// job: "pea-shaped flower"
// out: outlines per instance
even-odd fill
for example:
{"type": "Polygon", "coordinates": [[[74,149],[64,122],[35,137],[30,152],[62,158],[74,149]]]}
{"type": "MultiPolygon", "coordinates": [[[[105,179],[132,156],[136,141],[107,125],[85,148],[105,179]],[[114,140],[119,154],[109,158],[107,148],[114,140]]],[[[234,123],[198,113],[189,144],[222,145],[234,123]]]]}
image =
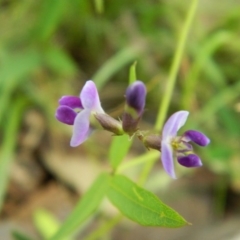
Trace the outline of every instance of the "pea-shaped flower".
{"type": "Polygon", "coordinates": [[[59,121],[69,125],[73,125],[73,132],[70,144],[72,147],[76,147],[85,141],[89,136],[93,130],[90,124],[90,119],[92,114],[101,113],[105,113],[101,106],[97,89],[93,81],[89,80],[85,84],[80,94],[80,97],[72,96],[63,96],[59,101],[60,106],[57,108],[55,116],[59,121]]]}
{"type": "Polygon", "coordinates": [[[161,158],[163,166],[165,170],[172,178],[176,178],[174,168],[174,157],[176,157],[179,164],[186,167],[200,167],[202,164],[201,159],[195,154],[194,154],[192,146],[189,142],[191,141],[201,146],[207,146],[210,142],[209,138],[202,133],[194,130],[189,130],[185,132],[182,136],[177,136],[178,131],[185,123],[190,112],[184,111],[179,111],[175,113],[168,119],[163,128],[161,142],[161,158]]]}

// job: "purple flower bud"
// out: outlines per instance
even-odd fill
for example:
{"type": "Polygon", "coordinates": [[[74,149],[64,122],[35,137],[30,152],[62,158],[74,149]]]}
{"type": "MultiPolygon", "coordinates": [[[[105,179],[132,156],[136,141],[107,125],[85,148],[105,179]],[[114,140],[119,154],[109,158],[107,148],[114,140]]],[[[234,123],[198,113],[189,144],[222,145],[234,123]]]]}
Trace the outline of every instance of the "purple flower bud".
{"type": "Polygon", "coordinates": [[[77,114],[73,109],[67,106],[59,106],[56,111],[55,115],[56,119],[63,123],[70,125],[73,125],[74,123],[75,118],[77,114]]]}
{"type": "Polygon", "coordinates": [[[124,131],[130,135],[132,135],[137,131],[137,127],[140,119],[140,117],[139,117],[134,118],[133,116],[134,114],[127,113],[126,110],[123,114],[122,119],[122,127],[124,131]]]}
{"type": "Polygon", "coordinates": [[[161,137],[158,135],[149,135],[141,138],[140,136],[139,139],[142,140],[147,149],[152,148],[150,149],[154,149],[160,151],[161,147],[161,137]]]}
{"type": "Polygon", "coordinates": [[[122,118],[122,122],[123,130],[130,135],[135,134],[133,133],[137,131],[137,126],[142,115],[144,108],[145,104],[146,90],[144,83],[140,81],[136,81],[128,87],[126,91],[126,103],[124,112],[122,118]]]}
{"type": "Polygon", "coordinates": [[[205,146],[209,144],[210,143],[210,139],[205,135],[202,133],[198,131],[193,130],[189,130],[184,133],[184,138],[185,136],[188,140],[192,141],[197,144],[201,146],[205,146]]]}
{"type": "Polygon", "coordinates": [[[121,123],[115,119],[108,115],[104,113],[97,113],[96,112],[95,117],[103,128],[104,129],[113,133],[116,135],[122,135],[124,133],[122,127],[121,123]]]}
{"type": "Polygon", "coordinates": [[[198,167],[202,166],[202,164],[201,160],[197,155],[193,154],[188,154],[190,155],[179,157],[177,158],[179,163],[180,164],[186,167],[198,167]]]}
{"type": "Polygon", "coordinates": [[[136,81],[128,87],[126,91],[126,99],[127,105],[136,110],[139,116],[140,115],[141,115],[145,106],[146,88],[143,82],[139,81],[136,81]]]}

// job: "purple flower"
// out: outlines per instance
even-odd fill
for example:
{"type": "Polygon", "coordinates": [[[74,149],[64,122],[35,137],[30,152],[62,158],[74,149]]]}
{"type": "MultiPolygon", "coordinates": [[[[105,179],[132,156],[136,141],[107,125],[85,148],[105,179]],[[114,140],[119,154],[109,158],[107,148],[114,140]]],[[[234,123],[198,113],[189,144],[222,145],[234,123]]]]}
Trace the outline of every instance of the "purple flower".
{"type": "Polygon", "coordinates": [[[76,147],[85,141],[89,136],[93,130],[90,125],[90,120],[91,114],[98,113],[104,113],[99,98],[98,92],[94,82],[90,80],[85,83],[85,84],[80,94],[80,98],[75,96],[63,96],[59,101],[60,106],[57,108],[55,116],[59,121],[69,125],[73,125],[73,133],[70,144],[72,147],[76,147]]]}
{"type": "Polygon", "coordinates": [[[161,144],[161,157],[163,166],[165,170],[172,178],[176,178],[174,168],[174,158],[175,156],[180,164],[186,167],[200,167],[202,164],[201,159],[195,154],[194,154],[192,146],[189,142],[191,141],[201,146],[207,146],[210,142],[209,138],[206,137],[203,133],[193,130],[186,131],[182,136],[177,136],[177,132],[185,123],[190,112],[184,111],[179,111],[175,113],[168,119],[163,128],[161,144]]]}
{"type": "Polygon", "coordinates": [[[123,128],[125,132],[131,135],[137,130],[137,127],[138,123],[142,116],[145,105],[146,92],[146,88],[143,82],[139,81],[136,81],[128,87],[126,91],[126,103],[122,119],[123,124],[123,128]]]}

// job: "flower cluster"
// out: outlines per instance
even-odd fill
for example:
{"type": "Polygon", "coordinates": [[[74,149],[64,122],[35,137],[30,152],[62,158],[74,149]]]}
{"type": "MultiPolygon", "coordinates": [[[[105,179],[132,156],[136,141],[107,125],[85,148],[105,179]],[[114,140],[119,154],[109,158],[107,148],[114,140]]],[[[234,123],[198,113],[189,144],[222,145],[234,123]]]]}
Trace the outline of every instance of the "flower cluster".
{"type": "Polygon", "coordinates": [[[90,135],[94,129],[101,127],[106,130],[111,132],[115,135],[127,134],[132,137],[135,133],[148,149],[150,148],[155,149],[161,152],[161,158],[164,170],[173,178],[176,178],[174,167],[174,159],[176,159],[179,164],[185,167],[200,167],[202,164],[201,159],[194,152],[190,141],[200,146],[207,146],[211,141],[201,132],[194,130],[188,130],[180,136],[177,136],[177,132],[185,123],[189,114],[189,111],[179,111],[175,113],[168,119],[163,128],[161,135],[146,135],[138,129],[138,124],[144,111],[146,94],[146,88],[143,82],[139,81],[136,81],[127,88],[125,96],[126,102],[121,122],[106,114],[102,108],[97,89],[93,81],[89,80],[85,84],[81,92],[79,97],[73,96],[63,96],[59,101],[59,107],[57,108],[55,116],[61,122],[69,125],[73,125],[73,132],[70,144],[73,148],[83,143],[90,135]]]}

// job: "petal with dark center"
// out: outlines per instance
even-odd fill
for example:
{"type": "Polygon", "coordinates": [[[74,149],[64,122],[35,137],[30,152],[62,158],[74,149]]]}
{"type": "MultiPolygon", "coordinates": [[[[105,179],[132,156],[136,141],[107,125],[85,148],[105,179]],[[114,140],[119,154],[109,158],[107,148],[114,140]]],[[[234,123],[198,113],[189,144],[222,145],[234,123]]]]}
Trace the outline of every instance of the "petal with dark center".
{"type": "Polygon", "coordinates": [[[73,129],[73,134],[71,139],[70,146],[75,147],[79,145],[85,141],[88,137],[90,133],[90,125],[89,118],[91,113],[90,110],[84,109],[79,113],[75,119],[73,129]]]}
{"type": "Polygon", "coordinates": [[[104,113],[103,109],[102,109],[98,93],[95,83],[91,80],[90,80],[86,82],[80,94],[80,97],[83,107],[87,109],[95,111],[100,113],[104,113]]]}
{"type": "Polygon", "coordinates": [[[128,105],[137,111],[139,115],[142,114],[143,110],[145,106],[146,90],[146,88],[143,82],[139,81],[136,81],[128,87],[126,91],[126,100],[128,105]]]}
{"type": "Polygon", "coordinates": [[[201,160],[197,155],[193,154],[189,154],[189,155],[181,157],[179,157],[177,158],[180,165],[181,163],[181,165],[189,168],[192,167],[198,167],[202,166],[202,164],[201,160]]]}
{"type": "Polygon", "coordinates": [[[61,122],[69,125],[73,125],[75,119],[77,114],[73,109],[67,106],[59,106],[56,111],[55,116],[57,120],[61,122]]]}
{"type": "Polygon", "coordinates": [[[175,137],[177,134],[177,132],[185,123],[189,114],[189,112],[187,111],[179,111],[175,113],[168,119],[163,128],[162,135],[163,140],[168,138],[169,136],[171,137],[175,137]]]}
{"type": "Polygon", "coordinates": [[[183,136],[188,138],[188,139],[201,146],[206,146],[210,143],[210,139],[205,135],[202,133],[198,131],[193,130],[189,130],[185,132],[183,136]]]}
{"type": "Polygon", "coordinates": [[[165,170],[171,177],[175,179],[176,178],[174,168],[173,150],[170,144],[164,141],[162,141],[161,144],[161,158],[163,166],[163,167],[165,170]]]}
{"type": "Polygon", "coordinates": [[[64,96],[59,99],[59,104],[62,105],[68,106],[73,109],[78,108],[83,108],[80,98],[75,96],[64,96]]]}

